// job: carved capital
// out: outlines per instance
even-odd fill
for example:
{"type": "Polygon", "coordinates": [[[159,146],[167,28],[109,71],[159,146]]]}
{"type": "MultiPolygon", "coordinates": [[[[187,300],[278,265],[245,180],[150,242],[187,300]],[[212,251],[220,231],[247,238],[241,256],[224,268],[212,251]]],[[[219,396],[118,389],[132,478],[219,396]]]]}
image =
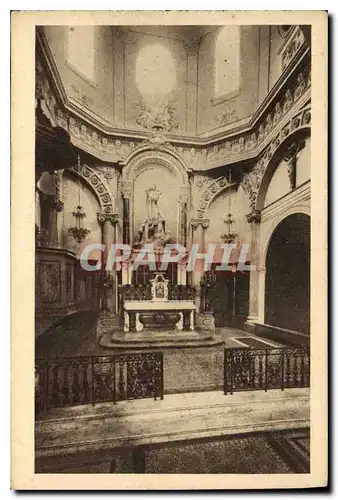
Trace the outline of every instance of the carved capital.
{"type": "Polygon", "coordinates": [[[201,222],[201,224],[203,229],[207,229],[209,227],[210,223],[210,219],[203,219],[201,222]]]}
{"type": "Polygon", "coordinates": [[[250,223],[254,222],[259,223],[261,220],[261,211],[259,210],[253,209],[251,213],[247,214],[246,216],[248,223],[250,223]]]}
{"type": "Polygon", "coordinates": [[[130,181],[122,181],[122,194],[123,198],[131,198],[132,196],[132,185],[130,181]]]}
{"type": "Polygon", "coordinates": [[[210,219],[192,219],[190,223],[193,228],[195,229],[200,225],[201,225],[203,229],[207,229],[209,227],[210,223],[210,219]]]}
{"type": "Polygon", "coordinates": [[[113,225],[115,225],[119,220],[119,215],[117,214],[113,214],[97,213],[97,219],[99,223],[103,225],[105,222],[109,222],[113,225]]]}

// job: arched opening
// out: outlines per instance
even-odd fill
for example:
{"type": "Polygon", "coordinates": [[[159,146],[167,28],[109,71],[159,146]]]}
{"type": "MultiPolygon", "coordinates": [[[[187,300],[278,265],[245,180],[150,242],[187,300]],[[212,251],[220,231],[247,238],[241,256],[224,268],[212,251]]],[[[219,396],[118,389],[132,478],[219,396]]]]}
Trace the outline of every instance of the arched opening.
{"type": "Polygon", "coordinates": [[[266,265],[265,306],[265,323],[271,325],[308,334],[310,327],[310,218],[307,214],[297,213],[285,218],[276,228],[271,238],[267,252],[266,265]]]}

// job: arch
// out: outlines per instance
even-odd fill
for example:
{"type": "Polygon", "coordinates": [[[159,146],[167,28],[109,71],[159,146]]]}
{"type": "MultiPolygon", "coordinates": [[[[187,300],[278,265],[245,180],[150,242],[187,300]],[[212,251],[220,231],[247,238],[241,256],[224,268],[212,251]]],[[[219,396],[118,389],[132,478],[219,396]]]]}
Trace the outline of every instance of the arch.
{"type": "Polygon", "coordinates": [[[232,188],[237,185],[234,183],[229,183],[225,177],[219,177],[214,181],[210,183],[203,193],[197,206],[196,213],[196,219],[199,220],[204,219],[209,207],[214,200],[222,193],[228,189],[232,188]]]}
{"type": "Polygon", "coordinates": [[[279,216],[275,216],[272,220],[272,223],[264,239],[261,239],[260,248],[261,246],[260,256],[261,254],[260,262],[265,264],[262,266],[265,268],[266,264],[266,260],[267,252],[272,237],[276,229],[279,225],[285,218],[293,215],[298,213],[303,214],[310,217],[311,215],[310,203],[306,204],[304,202],[300,204],[295,204],[284,210],[279,216]]]}
{"type": "Polygon", "coordinates": [[[309,334],[310,302],[310,217],[303,213],[296,212],[285,217],[275,228],[270,238],[266,256],[265,301],[265,315],[264,322],[270,325],[309,334]]]}
{"type": "Polygon", "coordinates": [[[255,209],[261,211],[264,207],[265,199],[268,188],[273,175],[281,161],[288,147],[294,142],[301,144],[306,138],[310,136],[311,132],[311,127],[305,126],[294,131],[283,140],[277,147],[268,161],[267,165],[263,170],[262,176],[260,180],[255,203],[255,209]]]}
{"type": "Polygon", "coordinates": [[[161,150],[157,150],[148,146],[144,146],[143,148],[131,153],[123,164],[124,166],[122,173],[122,177],[123,181],[133,184],[137,176],[152,164],[161,165],[171,173],[174,177],[178,178],[181,185],[188,185],[188,170],[182,159],[174,152],[170,150],[165,150],[163,147],[161,150]]]}
{"type": "Polygon", "coordinates": [[[109,214],[113,214],[115,205],[112,197],[107,185],[95,170],[87,165],[76,165],[66,170],[78,176],[86,182],[94,192],[99,202],[102,213],[109,214]]]}

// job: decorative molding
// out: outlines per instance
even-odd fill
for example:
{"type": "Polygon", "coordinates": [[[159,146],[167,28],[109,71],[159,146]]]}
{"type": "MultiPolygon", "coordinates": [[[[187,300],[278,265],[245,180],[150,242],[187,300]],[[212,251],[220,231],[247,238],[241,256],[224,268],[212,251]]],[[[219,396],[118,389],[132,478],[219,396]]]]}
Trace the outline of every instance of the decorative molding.
{"type": "Polygon", "coordinates": [[[290,63],[305,43],[305,37],[303,32],[299,26],[298,26],[286,45],[281,55],[282,61],[282,68],[285,69],[290,63]]]}
{"type": "Polygon", "coordinates": [[[227,189],[234,187],[237,183],[231,183],[224,177],[220,177],[209,184],[203,193],[197,206],[195,218],[198,220],[204,219],[207,211],[209,207],[212,202],[219,194],[227,189]]]}
{"type": "Polygon", "coordinates": [[[237,115],[237,102],[235,101],[236,102],[231,101],[231,102],[226,103],[224,109],[217,119],[219,126],[222,126],[226,124],[234,121],[238,118],[237,115]]]}
{"type": "MultiPolygon", "coordinates": [[[[297,50],[288,66],[255,113],[239,126],[235,125],[227,131],[218,131],[207,136],[191,137],[169,133],[171,144],[157,132],[149,138],[149,131],[142,131],[135,129],[117,128],[74,103],[67,96],[48,45],[42,30],[38,30],[38,52],[41,59],[37,61],[36,95],[40,100],[43,111],[53,124],[64,128],[70,135],[72,144],[101,160],[114,163],[126,163],[138,148],[163,148],[171,153],[189,169],[207,170],[234,163],[259,157],[278,130],[284,127],[284,122],[288,120],[289,113],[296,113],[309,102],[311,94],[311,83],[309,49],[304,43],[297,50]]],[[[293,33],[289,40],[293,40],[293,33]]]]}
{"type": "Polygon", "coordinates": [[[149,149],[149,146],[145,146],[138,148],[130,158],[123,164],[124,166],[122,174],[124,181],[128,181],[133,184],[136,178],[143,170],[148,168],[150,164],[161,165],[173,175],[179,179],[181,185],[188,185],[188,169],[182,160],[166,145],[158,149],[149,149]]]}
{"type": "Polygon", "coordinates": [[[103,213],[110,214],[114,214],[114,205],[112,197],[108,188],[105,182],[101,178],[95,170],[87,165],[76,165],[66,170],[68,170],[75,173],[87,182],[91,187],[94,191],[98,199],[103,213]]]}
{"type": "Polygon", "coordinates": [[[311,120],[311,112],[310,107],[299,111],[287,122],[270,143],[258,160],[250,173],[245,173],[241,183],[243,188],[247,193],[249,197],[249,202],[252,209],[256,209],[256,203],[259,190],[266,168],[270,161],[274,153],[281,145],[284,141],[288,140],[289,135],[303,128],[307,129],[311,120]]]}

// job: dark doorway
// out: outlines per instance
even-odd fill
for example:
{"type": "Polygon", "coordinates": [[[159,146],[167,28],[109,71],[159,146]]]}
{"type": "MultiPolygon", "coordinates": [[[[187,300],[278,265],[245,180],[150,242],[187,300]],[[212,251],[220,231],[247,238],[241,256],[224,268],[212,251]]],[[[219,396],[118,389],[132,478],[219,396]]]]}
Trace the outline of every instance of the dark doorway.
{"type": "Polygon", "coordinates": [[[265,323],[275,326],[308,334],[310,325],[310,219],[308,215],[299,213],[288,216],[278,225],[273,234],[268,249],[266,263],[265,306],[265,323]]]}
{"type": "Polygon", "coordinates": [[[237,271],[233,273],[228,271],[216,271],[214,268],[220,264],[215,264],[212,269],[213,279],[213,284],[210,293],[210,304],[214,313],[216,327],[230,326],[242,328],[248,316],[249,292],[249,273],[237,271]]]}

